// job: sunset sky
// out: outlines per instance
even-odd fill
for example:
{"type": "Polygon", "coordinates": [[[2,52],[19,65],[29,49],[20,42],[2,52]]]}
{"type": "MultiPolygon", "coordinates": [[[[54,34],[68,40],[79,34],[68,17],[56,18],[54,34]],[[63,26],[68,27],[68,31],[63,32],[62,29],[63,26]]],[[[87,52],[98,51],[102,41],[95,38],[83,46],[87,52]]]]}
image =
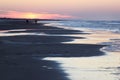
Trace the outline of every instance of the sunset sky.
{"type": "Polygon", "coordinates": [[[67,19],[105,19],[112,20],[110,19],[116,20],[120,20],[120,0],[0,0],[0,17],[5,17],[22,18],[47,18],[64,19],[64,18],[67,19]]]}

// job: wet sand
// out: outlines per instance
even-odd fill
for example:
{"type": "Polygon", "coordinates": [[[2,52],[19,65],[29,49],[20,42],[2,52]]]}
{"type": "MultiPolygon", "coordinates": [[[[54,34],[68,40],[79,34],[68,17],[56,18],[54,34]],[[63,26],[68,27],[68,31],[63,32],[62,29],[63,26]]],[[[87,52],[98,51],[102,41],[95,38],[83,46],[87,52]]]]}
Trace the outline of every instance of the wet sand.
{"type": "Polygon", "coordinates": [[[105,45],[101,45],[83,44],[62,44],[62,42],[69,42],[74,40],[75,39],[85,39],[85,37],[76,37],[66,36],[62,36],[62,34],[84,34],[83,31],[73,30],[68,30],[66,29],[49,26],[45,26],[45,25],[41,23],[37,24],[31,23],[25,23],[25,21],[24,20],[16,21],[17,20],[13,21],[0,22],[0,29],[1,31],[6,30],[6,31],[4,34],[21,33],[25,32],[26,33],[32,33],[36,32],[36,34],[44,33],[48,35],[30,35],[8,36],[4,36],[2,35],[0,38],[0,80],[43,80],[68,80],[65,73],[59,68],[59,64],[51,61],[47,61],[43,60],[42,59],[46,57],[84,57],[97,56],[104,55],[104,53],[99,50],[99,49],[103,47],[105,45]],[[15,29],[28,29],[24,31],[7,31],[8,30],[12,30],[15,29]],[[60,35],[54,36],[52,35],[58,34],[60,35]]]}

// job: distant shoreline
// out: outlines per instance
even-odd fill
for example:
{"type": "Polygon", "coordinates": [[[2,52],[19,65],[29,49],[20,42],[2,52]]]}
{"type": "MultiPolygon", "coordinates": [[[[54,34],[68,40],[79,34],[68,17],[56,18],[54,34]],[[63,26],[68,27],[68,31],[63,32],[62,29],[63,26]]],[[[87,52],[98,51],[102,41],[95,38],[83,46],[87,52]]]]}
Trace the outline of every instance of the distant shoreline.
{"type": "Polygon", "coordinates": [[[65,19],[45,19],[33,18],[34,19],[28,18],[0,18],[0,20],[26,20],[26,19],[30,20],[34,20],[45,21],[63,21],[65,19]]]}

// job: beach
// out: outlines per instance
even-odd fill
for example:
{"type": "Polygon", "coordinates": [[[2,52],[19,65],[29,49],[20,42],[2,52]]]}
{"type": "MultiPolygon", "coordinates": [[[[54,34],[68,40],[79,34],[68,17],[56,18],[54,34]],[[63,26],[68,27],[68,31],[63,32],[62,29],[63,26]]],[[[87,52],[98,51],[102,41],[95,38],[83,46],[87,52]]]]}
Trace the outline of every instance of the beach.
{"type": "MultiPolygon", "coordinates": [[[[76,59],[82,57],[88,58],[98,56],[103,56],[107,54],[99,49],[101,49],[106,46],[108,45],[106,44],[95,44],[96,42],[92,42],[95,43],[90,45],[90,41],[86,41],[89,42],[89,43],[83,42],[85,43],[74,43],[75,40],[84,41],[91,36],[88,37],[88,35],[92,35],[92,33],[88,33],[81,30],[74,30],[61,28],[54,26],[48,26],[41,22],[36,24],[37,23],[26,23],[25,20],[6,20],[2,22],[0,22],[0,80],[73,80],[68,77],[70,75],[59,65],[63,64],[59,58],[63,58],[66,62],[67,60],[73,58],[73,62],[75,57],[76,59]],[[80,35],[78,36],[70,36],[72,35],[80,35]],[[46,59],[46,58],[50,58],[51,59],[46,59]],[[57,57],[58,59],[57,61],[56,59],[57,57]]],[[[78,78],[75,80],[83,79],[85,78],[78,78]]],[[[80,60],[74,60],[76,61],[72,63],[74,63],[80,60]]],[[[86,63],[84,64],[89,64],[89,60],[88,63],[84,62],[86,63]]],[[[99,42],[101,41],[95,40],[99,42]]],[[[81,64],[85,65],[82,63],[81,63],[81,64]]],[[[107,78],[103,79],[106,80],[106,79],[107,78]]]]}

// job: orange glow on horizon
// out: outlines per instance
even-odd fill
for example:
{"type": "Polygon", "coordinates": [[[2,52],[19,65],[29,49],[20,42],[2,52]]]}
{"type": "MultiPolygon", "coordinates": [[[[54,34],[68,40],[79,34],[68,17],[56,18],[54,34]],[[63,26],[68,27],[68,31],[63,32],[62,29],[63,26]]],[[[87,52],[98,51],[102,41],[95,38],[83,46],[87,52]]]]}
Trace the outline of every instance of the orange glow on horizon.
{"type": "Polygon", "coordinates": [[[8,10],[7,14],[0,14],[0,17],[15,18],[22,18],[33,19],[37,19],[35,18],[40,19],[60,19],[73,18],[72,16],[66,15],[56,14],[42,13],[43,14],[39,13],[25,12],[9,11],[8,10]]]}
{"type": "Polygon", "coordinates": [[[33,19],[38,18],[40,17],[36,14],[32,13],[25,13],[24,15],[23,13],[23,18],[33,19]]]}

